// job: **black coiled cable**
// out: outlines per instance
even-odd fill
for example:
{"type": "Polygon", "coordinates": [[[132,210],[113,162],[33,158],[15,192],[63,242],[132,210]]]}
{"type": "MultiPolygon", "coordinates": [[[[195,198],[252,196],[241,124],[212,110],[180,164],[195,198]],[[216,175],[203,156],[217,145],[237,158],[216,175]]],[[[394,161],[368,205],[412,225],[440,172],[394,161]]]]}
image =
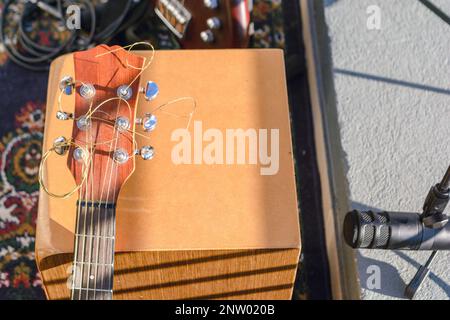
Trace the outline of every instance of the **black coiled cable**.
{"type": "Polygon", "coordinates": [[[14,0],[6,0],[0,18],[0,39],[10,59],[19,65],[30,70],[39,71],[48,70],[50,64],[53,59],[62,54],[68,52],[84,50],[97,44],[107,43],[123,30],[142,18],[149,4],[148,0],[115,0],[111,5],[123,5],[117,9],[121,13],[116,17],[111,18],[110,7],[105,3],[101,9],[93,4],[91,0],[48,0],[44,1],[14,0]],[[38,19],[47,19],[48,26],[55,22],[55,17],[43,14],[42,9],[38,6],[38,2],[47,6],[51,6],[54,11],[58,13],[65,39],[59,42],[55,46],[41,43],[29,36],[26,26],[30,25],[38,19]],[[67,18],[65,12],[69,5],[78,5],[81,11],[82,25],[79,30],[72,30],[67,27],[67,18]],[[100,28],[98,24],[100,13],[112,20],[106,27],[100,28]]]}

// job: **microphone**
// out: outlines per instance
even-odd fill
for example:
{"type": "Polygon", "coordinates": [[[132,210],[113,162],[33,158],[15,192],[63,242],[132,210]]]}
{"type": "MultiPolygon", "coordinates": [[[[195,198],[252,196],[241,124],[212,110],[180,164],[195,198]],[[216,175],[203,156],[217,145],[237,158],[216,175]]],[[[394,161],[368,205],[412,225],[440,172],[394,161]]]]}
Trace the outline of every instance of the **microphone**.
{"type": "Polygon", "coordinates": [[[421,214],[417,213],[393,212],[381,212],[377,213],[372,211],[361,212],[354,210],[346,215],[344,222],[344,238],[348,245],[354,248],[381,249],[422,250],[450,250],[450,222],[439,228],[428,227],[423,221],[421,214]]]}

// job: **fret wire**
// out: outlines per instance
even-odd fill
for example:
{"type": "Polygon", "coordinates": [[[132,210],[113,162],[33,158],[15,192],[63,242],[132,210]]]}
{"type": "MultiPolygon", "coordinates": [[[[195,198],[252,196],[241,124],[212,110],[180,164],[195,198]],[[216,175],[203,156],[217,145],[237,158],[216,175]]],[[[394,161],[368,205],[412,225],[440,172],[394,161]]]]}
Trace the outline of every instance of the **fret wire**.
{"type": "Polygon", "coordinates": [[[108,239],[113,239],[114,241],[115,237],[111,236],[107,236],[91,235],[75,234],[76,236],[85,237],[103,238],[108,239]]]}
{"type": "Polygon", "coordinates": [[[95,265],[108,266],[112,266],[113,264],[102,263],[86,262],[81,262],[75,261],[74,264],[88,264],[95,265]]]}
{"type": "Polygon", "coordinates": [[[113,290],[96,289],[91,288],[72,288],[75,290],[79,290],[92,291],[107,292],[112,292],[113,290]]]}

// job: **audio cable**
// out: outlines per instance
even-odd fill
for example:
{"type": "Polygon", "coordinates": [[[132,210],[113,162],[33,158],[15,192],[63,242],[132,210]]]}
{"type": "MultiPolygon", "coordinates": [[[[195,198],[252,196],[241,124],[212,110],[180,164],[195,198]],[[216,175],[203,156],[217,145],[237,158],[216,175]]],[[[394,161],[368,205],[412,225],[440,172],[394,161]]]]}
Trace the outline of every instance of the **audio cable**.
{"type": "Polygon", "coordinates": [[[5,51],[11,60],[22,67],[35,71],[41,71],[48,70],[50,62],[60,55],[69,52],[85,50],[98,44],[108,43],[118,34],[141,19],[150,2],[143,0],[117,0],[113,1],[71,0],[6,0],[4,4],[0,18],[0,41],[3,45],[5,51]],[[69,28],[68,21],[72,16],[67,14],[69,6],[77,6],[80,24],[79,28],[69,28]],[[47,30],[39,32],[39,26],[45,25],[47,30]],[[38,36],[43,34],[46,38],[42,41],[38,36]],[[110,12],[119,12],[114,15],[110,12]]]}

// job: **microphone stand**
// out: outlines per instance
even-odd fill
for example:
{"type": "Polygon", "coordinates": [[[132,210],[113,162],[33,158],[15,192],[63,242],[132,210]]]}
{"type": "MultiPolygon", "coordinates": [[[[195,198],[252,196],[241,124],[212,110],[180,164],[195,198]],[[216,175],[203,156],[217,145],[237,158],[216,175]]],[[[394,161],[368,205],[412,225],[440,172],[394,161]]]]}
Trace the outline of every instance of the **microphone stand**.
{"type": "MultiPolygon", "coordinates": [[[[450,165],[441,182],[431,188],[426,198],[423,208],[423,212],[421,216],[422,221],[426,228],[438,229],[443,227],[449,222],[449,217],[443,213],[450,199],[450,165]]],[[[420,288],[424,281],[428,276],[430,272],[430,267],[436,256],[437,252],[435,249],[431,254],[425,264],[420,267],[411,281],[407,286],[405,290],[405,296],[410,299],[413,299],[416,293],[420,288]]]]}

